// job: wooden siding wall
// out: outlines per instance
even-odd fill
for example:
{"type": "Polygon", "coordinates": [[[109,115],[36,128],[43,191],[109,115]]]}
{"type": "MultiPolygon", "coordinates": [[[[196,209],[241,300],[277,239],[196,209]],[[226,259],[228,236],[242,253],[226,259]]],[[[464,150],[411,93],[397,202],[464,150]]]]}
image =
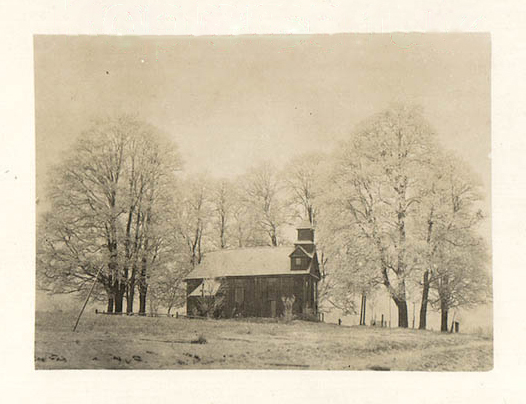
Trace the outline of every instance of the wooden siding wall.
{"type": "Polygon", "coordinates": [[[314,241],[314,231],[311,229],[298,229],[298,240],[301,241],[314,241]]]}
{"type": "MultiPolygon", "coordinates": [[[[221,292],[224,296],[224,302],[220,317],[229,318],[237,316],[244,317],[273,317],[271,301],[275,301],[275,316],[280,318],[284,313],[284,305],[282,301],[283,296],[295,296],[295,301],[293,305],[293,314],[317,314],[316,296],[317,280],[309,275],[296,275],[288,276],[279,276],[231,277],[222,280],[221,292]]],[[[199,305],[197,297],[187,297],[187,315],[197,314],[199,305]]],[[[187,285],[187,296],[200,284],[202,280],[188,280],[187,285]]]]}
{"type": "Polygon", "coordinates": [[[291,270],[306,270],[308,267],[310,262],[310,258],[306,257],[303,253],[303,255],[296,255],[291,256],[291,270]],[[300,264],[296,264],[296,260],[298,257],[301,261],[302,262],[300,264]]]}
{"type": "Polygon", "coordinates": [[[298,314],[305,313],[307,309],[316,312],[314,291],[317,281],[309,275],[304,276],[267,276],[253,277],[227,278],[225,288],[225,302],[223,310],[224,317],[232,317],[236,316],[249,317],[273,317],[271,301],[275,301],[275,316],[279,317],[284,314],[284,306],[282,300],[282,296],[290,296],[294,295],[296,298],[293,307],[293,313],[298,314]],[[238,301],[236,301],[236,289],[238,289],[238,301]],[[239,297],[242,292],[243,298],[241,303],[239,297]]]}

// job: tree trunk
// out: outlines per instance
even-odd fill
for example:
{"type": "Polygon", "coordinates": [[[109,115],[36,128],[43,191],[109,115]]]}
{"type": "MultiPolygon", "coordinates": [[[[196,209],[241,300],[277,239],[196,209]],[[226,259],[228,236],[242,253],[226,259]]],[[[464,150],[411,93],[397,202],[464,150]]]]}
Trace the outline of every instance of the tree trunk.
{"type": "Polygon", "coordinates": [[[423,285],[421,305],[420,311],[419,324],[419,329],[424,330],[426,329],[427,311],[430,284],[429,279],[429,271],[425,271],[423,279],[423,285]]]}
{"type": "Polygon", "coordinates": [[[366,296],[364,293],[363,298],[363,325],[366,325],[366,310],[367,306],[366,305],[366,296]]]}
{"type": "Polygon", "coordinates": [[[314,225],[314,210],[312,206],[309,206],[307,209],[308,219],[311,225],[314,225]]]}
{"type": "MultiPolygon", "coordinates": [[[[430,281],[429,277],[430,275],[430,270],[425,270],[423,277],[423,285],[421,305],[420,312],[419,325],[419,329],[425,330],[427,325],[427,309],[429,297],[430,281]]],[[[433,228],[434,222],[433,223],[434,211],[434,206],[432,206],[429,214],[428,221],[428,228],[426,241],[429,246],[431,244],[433,228]]],[[[433,188],[434,191],[434,185],[433,188]]]]}
{"type": "Polygon", "coordinates": [[[116,300],[115,301],[115,313],[122,313],[123,311],[123,301],[122,296],[118,296],[116,300]]]}
{"type": "Polygon", "coordinates": [[[139,305],[140,303],[139,311],[139,315],[144,316],[146,315],[147,297],[147,289],[148,289],[147,285],[142,283],[139,286],[139,305]]]}
{"type": "Polygon", "coordinates": [[[269,234],[271,241],[271,246],[276,247],[278,246],[277,230],[275,226],[271,222],[270,226],[271,226],[269,234]]]}
{"type": "Polygon", "coordinates": [[[450,299],[449,288],[449,277],[446,275],[441,277],[438,291],[440,299],[441,323],[441,332],[448,332],[448,312],[450,299]]]}
{"type": "Polygon", "coordinates": [[[399,286],[399,290],[396,292],[390,282],[387,272],[387,267],[383,266],[382,270],[383,280],[384,285],[386,286],[389,292],[391,297],[395,303],[398,309],[398,326],[404,328],[408,328],[408,318],[407,305],[405,291],[405,284],[403,281],[399,286]]]}
{"type": "Polygon", "coordinates": [[[126,310],[128,314],[134,313],[133,312],[134,301],[136,281],[137,263],[137,262],[136,258],[132,265],[131,275],[128,282],[127,293],[127,308],[126,310]]]}
{"type": "Polygon", "coordinates": [[[130,292],[129,289],[129,285],[130,284],[126,283],[125,292],[124,299],[125,297],[126,305],[126,312],[127,314],[130,313],[129,309],[130,295],[129,297],[130,292]]]}
{"type": "Polygon", "coordinates": [[[226,227],[226,220],[225,215],[222,214],[221,216],[220,233],[220,247],[221,249],[225,249],[226,247],[226,237],[225,233],[226,227]]]}
{"type": "Polygon", "coordinates": [[[441,301],[441,332],[448,332],[448,308],[444,301],[441,301]]]}
{"type": "Polygon", "coordinates": [[[119,305],[119,299],[118,295],[119,289],[119,274],[118,254],[117,231],[116,217],[114,213],[115,209],[115,201],[116,195],[114,190],[109,200],[112,213],[112,216],[108,227],[106,225],[107,237],[107,246],[109,253],[109,259],[108,266],[110,277],[113,281],[113,284],[109,283],[113,294],[115,312],[122,312],[122,300],[120,304],[121,311],[118,311],[119,305]]]}
{"type": "Polygon", "coordinates": [[[114,301],[113,297],[108,297],[107,306],[107,313],[113,313],[114,311],[114,301]]]}
{"type": "Polygon", "coordinates": [[[131,227],[133,219],[134,210],[134,206],[132,205],[129,210],[127,224],[126,229],[125,252],[125,262],[123,270],[123,280],[121,283],[122,292],[126,299],[126,312],[130,314],[129,307],[129,302],[130,300],[128,284],[129,280],[129,267],[131,255],[131,227]]]}
{"type": "Polygon", "coordinates": [[[108,297],[107,304],[107,313],[113,313],[114,311],[114,297],[112,287],[113,281],[112,283],[112,279],[111,272],[108,276],[108,280],[106,286],[105,284],[106,292],[108,297]]]}
{"type": "MultiPolygon", "coordinates": [[[[147,297],[148,283],[147,277],[148,263],[148,255],[150,247],[149,238],[149,232],[151,216],[151,211],[149,206],[145,216],[144,230],[143,234],[145,239],[144,244],[144,249],[142,255],[138,286],[139,290],[139,315],[146,316],[147,297]]],[[[151,198],[150,201],[151,204],[151,198]]]]}
{"type": "Polygon", "coordinates": [[[402,328],[408,328],[408,314],[407,303],[405,299],[403,299],[393,298],[398,310],[398,326],[402,328]]]}
{"type": "Polygon", "coordinates": [[[133,313],[136,279],[138,254],[141,247],[140,236],[141,220],[142,216],[140,206],[137,210],[135,228],[135,236],[133,248],[133,258],[132,268],[128,283],[127,292],[127,313],[133,313]]]}
{"type": "Polygon", "coordinates": [[[115,298],[114,302],[115,306],[115,313],[122,313],[123,311],[124,290],[122,283],[118,282],[116,282],[115,287],[115,298]]]}
{"type": "Polygon", "coordinates": [[[126,312],[129,314],[133,313],[134,298],[135,290],[135,282],[133,278],[131,278],[127,290],[127,307],[126,312]]]}
{"type": "MultiPolygon", "coordinates": [[[[139,315],[146,315],[147,295],[148,286],[147,281],[147,262],[146,251],[143,256],[142,261],[142,266],[138,285],[139,291],[139,305],[140,303],[139,311],[139,315]]],[[[145,247],[145,251],[147,250],[148,246],[148,240],[146,240],[145,247]]]]}

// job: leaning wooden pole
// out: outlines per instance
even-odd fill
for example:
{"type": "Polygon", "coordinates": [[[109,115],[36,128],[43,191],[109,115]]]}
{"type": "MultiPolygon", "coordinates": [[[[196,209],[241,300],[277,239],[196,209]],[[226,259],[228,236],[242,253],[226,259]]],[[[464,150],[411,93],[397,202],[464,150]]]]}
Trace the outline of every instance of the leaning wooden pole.
{"type": "Polygon", "coordinates": [[[362,292],[361,299],[360,317],[359,325],[364,325],[364,295],[362,292]]]}
{"type": "Polygon", "coordinates": [[[80,311],[75,324],[73,328],[73,332],[75,332],[80,320],[82,314],[88,302],[96,283],[98,279],[98,277],[102,269],[102,267],[100,267],[95,277],[93,284],[92,284],[88,294],[84,303],[80,311]]]}

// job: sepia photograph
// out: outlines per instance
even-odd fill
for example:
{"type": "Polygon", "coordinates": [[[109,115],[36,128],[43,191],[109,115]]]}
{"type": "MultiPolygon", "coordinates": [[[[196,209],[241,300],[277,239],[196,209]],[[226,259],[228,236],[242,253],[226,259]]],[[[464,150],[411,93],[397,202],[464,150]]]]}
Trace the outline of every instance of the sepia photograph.
{"type": "Polygon", "coordinates": [[[225,369],[470,372],[490,371],[494,368],[491,171],[491,37],[489,33],[390,33],[295,34],[200,36],[34,35],[36,262],[34,369],[225,369]]]}

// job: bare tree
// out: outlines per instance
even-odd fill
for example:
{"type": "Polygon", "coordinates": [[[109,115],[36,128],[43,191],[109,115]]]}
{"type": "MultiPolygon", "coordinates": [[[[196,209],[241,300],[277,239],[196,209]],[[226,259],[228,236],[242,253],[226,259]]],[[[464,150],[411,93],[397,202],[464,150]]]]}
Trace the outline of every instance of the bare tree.
{"type": "Polygon", "coordinates": [[[306,153],[294,158],[285,168],[283,172],[284,187],[288,194],[289,204],[298,208],[298,216],[305,218],[314,226],[316,223],[316,216],[319,209],[315,202],[319,190],[316,185],[316,180],[318,176],[323,157],[320,153],[306,153]]]}
{"type": "Polygon", "coordinates": [[[232,193],[233,191],[233,203],[231,211],[231,220],[230,225],[227,230],[229,238],[233,240],[232,244],[239,248],[246,247],[251,247],[268,245],[268,236],[259,224],[259,214],[254,208],[251,202],[246,198],[243,181],[243,178],[238,178],[233,184],[232,193]]]}
{"type": "MultiPolygon", "coordinates": [[[[103,251],[97,250],[104,263],[106,269],[100,276],[108,295],[108,311],[122,310],[120,295],[123,279],[119,267],[119,256],[118,239],[119,221],[125,209],[121,202],[122,187],[124,182],[122,178],[126,145],[130,132],[134,130],[134,123],[126,117],[115,120],[102,120],[95,123],[78,141],[63,163],[54,168],[53,178],[49,191],[49,197],[52,203],[52,210],[47,215],[45,223],[48,243],[41,245],[39,260],[43,263],[45,273],[60,277],[60,283],[66,282],[72,285],[71,280],[87,274],[86,267],[76,265],[77,260],[84,251],[89,251],[89,243],[80,233],[92,232],[91,236],[99,246],[104,247],[103,251]],[[69,263],[67,272],[58,273],[54,270],[64,263],[69,263]],[[62,251],[60,263],[56,261],[56,250],[62,251]],[[53,222],[61,224],[61,228],[53,227],[53,222]],[[57,238],[62,232],[67,237],[57,238]]],[[[44,277],[44,281],[50,278],[44,277]]]]}
{"type": "Polygon", "coordinates": [[[243,179],[244,201],[250,211],[256,222],[257,229],[265,233],[268,237],[271,246],[279,246],[280,230],[287,220],[286,208],[283,197],[283,185],[278,177],[277,172],[269,162],[265,162],[251,169],[243,179]]]}
{"type": "Polygon", "coordinates": [[[345,268],[343,272],[333,271],[339,285],[331,293],[340,297],[340,301],[351,300],[353,288],[361,284],[373,286],[381,280],[398,308],[399,326],[408,327],[407,302],[409,290],[413,285],[421,286],[420,328],[426,328],[427,308],[429,303],[442,311],[442,328],[447,330],[447,311],[452,307],[483,301],[488,289],[483,273],[484,249],[482,240],[476,236],[476,227],[484,215],[476,208],[480,203],[479,185],[469,169],[453,157],[442,152],[435,142],[433,132],[417,109],[396,107],[379,114],[362,124],[350,140],[335,153],[333,166],[324,180],[326,192],[320,197],[322,241],[335,251],[331,256],[331,263],[345,268]],[[374,263],[360,270],[354,271],[358,262],[374,263]],[[352,283],[345,285],[347,273],[352,273],[352,283]],[[368,275],[369,271],[375,271],[375,275],[368,275]]]}
{"type": "MultiPolygon", "coordinates": [[[[37,286],[48,293],[69,294],[75,294],[86,289],[93,281],[100,268],[105,268],[107,264],[107,256],[105,240],[101,235],[102,230],[90,225],[91,221],[78,221],[79,226],[72,227],[72,223],[75,219],[61,215],[46,213],[37,227],[37,252],[36,257],[37,279],[37,286]]],[[[107,270],[99,273],[98,281],[103,288],[96,288],[93,295],[98,297],[101,291],[106,295],[104,291],[108,292],[112,285],[109,280],[107,270]]]]}
{"type": "Polygon", "coordinates": [[[93,277],[95,266],[105,266],[98,279],[108,295],[108,312],[123,312],[124,295],[127,299],[127,310],[131,310],[135,277],[140,263],[141,279],[146,279],[148,260],[145,254],[151,254],[148,244],[155,245],[146,229],[148,223],[152,223],[152,216],[164,211],[160,205],[169,203],[163,195],[173,182],[175,169],[179,166],[179,158],[173,146],[160,135],[156,129],[129,116],[122,116],[115,119],[106,119],[98,121],[82,135],[62,163],[56,165],[49,193],[51,208],[44,220],[42,234],[38,241],[37,267],[41,286],[51,291],[58,292],[68,289],[72,291],[82,289],[88,279],[93,277]]]}
{"type": "Polygon", "coordinates": [[[225,179],[221,179],[213,186],[211,200],[214,218],[214,223],[219,241],[218,245],[220,249],[225,249],[228,245],[228,237],[231,232],[230,230],[235,203],[235,194],[232,183],[225,179]]]}
{"type": "MultiPolygon", "coordinates": [[[[185,302],[186,294],[186,288],[183,279],[193,268],[191,260],[191,250],[186,239],[181,233],[182,224],[178,221],[182,218],[179,214],[181,209],[181,205],[174,202],[168,206],[172,207],[163,213],[166,214],[157,216],[161,222],[159,228],[160,232],[157,233],[154,242],[155,249],[151,250],[157,252],[157,258],[154,262],[155,255],[151,257],[149,276],[147,281],[149,300],[158,306],[161,306],[167,310],[167,314],[170,314],[173,308],[179,307],[185,302]]],[[[178,195],[182,187],[181,185],[173,188],[173,193],[178,195]]],[[[177,196],[173,198],[177,201],[177,196]]]]}
{"type": "Polygon", "coordinates": [[[338,281],[336,276],[331,275],[328,263],[329,261],[327,256],[323,250],[319,256],[320,272],[320,280],[318,283],[318,289],[317,293],[318,301],[318,311],[323,313],[330,312],[335,305],[331,301],[334,293],[334,289],[338,286],[338,281]]]}
{"type": "Polygon", "coordinates": [[[363,123],[345,144],[334,154],[334,165],[326,180],[328,184],[333,184],[325,195],[322,209],[324,216],[337,218],[337,222],[333,224],[332,232],[341,232],[346,229],[353,233],[359,232],[368,242],[365,248],[369,250],[366,255],[375,259],[375,265],[385,287],[398,308],[399,327],[408,327],[406,282],[414,267],[416,249],[413,244],[414,235],[411,226],[416,207],[421,197],[421,173],[428,168],[435,149],[434,134],[417,109],[398,106],[376,115],[363,123]]]}
{"type": "Polygon", "coordinates": [[[434,278],[432,286],[437,292],[436,298],[431,300],[431,304],[441,312],[441,331],[448,332],[448,314],[451,309],[459,307],[471,307],[489,300],[491,285],[490,277],[486,269],[487,261],[487,250],[484,242],[480,237],[476,237],[468,243],[464,237],[463,246],[447,243],[441,245],[436,255],[437,260],[434,269],[434,278]]]}
{"type": "Polygon", "coordinates": [[[320,287],[319,298],[322,305],[324,301],[346,314],[357,314],[357,300],[372,294],[375,288],[383,282],[376,268],[378,260],[375,249],[370,248],[370,240],[351,227],[341,227],[339,231],[334,231],[334,221],[338,221],[336,217],[329,219],[322,215],[320,223],[320,246],[330,259],[323,264],[322,280],[320,287]]]}
{"type": "MultiPolygon", "coordinates": [[[[308,220],[315,228],[320,208],[320,196],[325,188],[323,182],[323,173],[326,169],[327,156],[317,152],[302,154],[293,159],[285,168],[282,174],[287,194],[287,201],[286,206],[297,210],[296,216],[308,220]]],[[[328,266],[330,249],[324,248],[332,246],[330,241],[331,235],[327,233],[325,243],[323,238],[325,234],[317,232],[317,254],[319,259],[321,279],[318,285],[318,299],[320,311],[329,311],[332,307],[336,307],[346,312],[354,312],[354,293],[348,294],[341,289],[341,284],[335,275],[330,268],[332,262],[339,263],[338,259],[332,260],[328,266]]]]}
{"type": "Polygon", "coordinates": [[[182,184],[181,189],[181,193],[178,203],[178,208],[176,212],[177,232],[187,246],[188,259],[192,267],[194,267],[201,262],[207,240],[207,235],[212,220],[213,212],[213,206],[211,202],[212,188],[212,183],[210,179],[203,175],[199,176],[186,178],[182,184]]]}
{"type": "Polygon", "coordinates": [[[187,262],[182,260],[181,257],[187,258],[186,254],[180,254],[177,258],[163,265],[159,265],[156,269],[154,275],[149,281],[148,293],[150,302],[154,302],[155,305],[165,307],[169,316],[174,308],[180,307],[185,303],[186,295],[186,289],[183,279],[189,272],[191,268],[187,262]]]}
{"type": "Polygon", "coordinates": [[[248,224],[252,223],[252,219],[250,216],[250,211],[247,205],[237,198],[232,211],[232,217],[233,221],[231,229],[232,231],[232,236],[235,241],[236,247],[242,248],[251,245],[249,238],[252,232],[250,228],[248,228],[248,224]]]}
{"type": "Polygon", "coordinates": [[[447,320],[449,308],[476,304],[485,300],[490,290],[486,268],[488,257],[487,249],[483,240],[477,233],[478,226],[484,217],[480,208],[481,197],[480,184],[467,166],[453,156],[449,155],[443,158],[436,170],[437,174],[430,196],[423,205],[429,213],[425,216],[427,221],[426,232],[426,249],[423,255],[425,264],[420,320],[420,328],[425,328],[425,316],[430,290],[434,289],[437,293],[437,297],[430,302],[441,310],[441,330],[447,332],[447,320]]]}

